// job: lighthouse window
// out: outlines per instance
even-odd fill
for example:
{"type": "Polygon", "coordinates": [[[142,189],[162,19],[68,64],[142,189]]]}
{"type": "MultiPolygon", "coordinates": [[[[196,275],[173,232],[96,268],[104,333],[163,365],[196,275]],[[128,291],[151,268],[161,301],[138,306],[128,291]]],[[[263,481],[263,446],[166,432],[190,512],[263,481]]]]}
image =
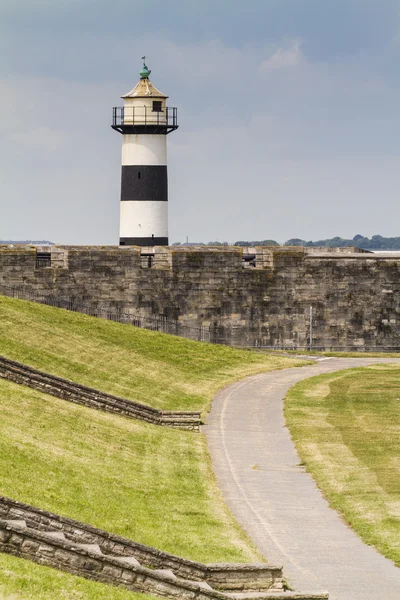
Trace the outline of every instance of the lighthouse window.
{"type": "Polygon", "coordinates": [[[141,174],[142,173],[138,172],[138,179],[141,179],[141,174]]]}
{"type": "Polygon", "coordinates": [[[162,102],[160,101],[153,101],[153,112],[162,112],[162,102]]]}

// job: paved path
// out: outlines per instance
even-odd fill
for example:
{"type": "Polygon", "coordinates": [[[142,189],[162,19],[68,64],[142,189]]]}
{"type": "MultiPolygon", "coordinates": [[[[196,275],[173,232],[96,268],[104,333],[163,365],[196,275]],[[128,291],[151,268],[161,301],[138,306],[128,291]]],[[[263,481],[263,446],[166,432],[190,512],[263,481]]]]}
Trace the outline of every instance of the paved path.
{"type": "Polygon", "coordinates": [[[312,479],[299,464],[299,459],[284,423],[282,401],[288,389],[300,380],[316,375],[347,368],[386,362],[400,362],[395,359],[357,359],[323,359],[310,367],[294,368],[255,376],[232,385],[217,394],[204,430],[207,436],[215,473],[226,502],[259,549],[270,563],[284,566],[284,575],[291,586],[300,591],[329,591],[331,600],[400,600],[400,569],[364,543],[356,535],[328,505],[312,479]]]}

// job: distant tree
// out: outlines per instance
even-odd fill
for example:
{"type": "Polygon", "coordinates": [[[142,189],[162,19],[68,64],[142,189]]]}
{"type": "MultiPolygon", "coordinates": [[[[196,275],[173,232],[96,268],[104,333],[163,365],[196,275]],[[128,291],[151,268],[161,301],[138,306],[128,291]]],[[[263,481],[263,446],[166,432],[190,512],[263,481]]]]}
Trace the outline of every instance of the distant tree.
{"type": "MultiPolygon", "coordinates": [[[[314,241],[308,241],[298,238],[291,238],[282,245],[287,246],[322,247],[346,247],[353,246],[361,249],[370,250],[400,250],[400,237],[387,238],[380,235],[373,235],[371,239],[360,234],[356,234],[352,239],[346,239],[336,236],[332,238],[314,241]]],[[[244,247],[265,246],[279,246],[280,244],[274,240],[267,239],[265,240],[253,240],[247,241],[243,240],[234,242],[234,246],[244,247]]],[[[228,246],[229,242],[209,241],[206,246],[228,246]]],[[[187,245],[179,242],[175,242],[171,245],[176,246],[187,245]]],[[[191,245],[205,245],[203,242],[199,242],[191,245]]],[[[13,242],[17,244],[22,242],[13,242]]],[[[2,242],[5,243],[12,243],[10,242],[2,242]]]]}
{"type": "Polygon", "coordinates": [[[290,239],[284,243],[284,246],[306,246],[309,244],[306,241],[298,238],[294,238],[290,239]]]}
{"type": "Polygon", "coordinates": [[[234,243],[234,246],[246,247],[261,246],[280,246],[280,244],[274,240],[270,240],[268,239],[266,240],[258,241],[252,240],[254,241],[238,241],[234,243]]]}
{"type": "Polygon", "coordinates": [[[400,250],[400,237],[386,238],[380,235],[375,235],[370,239],[359,234],[358,234],[352,239],[345,239],[338,236],[329,239],[313,241],[307,241],[296,238],[288,240],[284,245],[290,246],[288,245],[311,247],[348,247],[353,246],[361,249],[370,250],[400,250]]]}

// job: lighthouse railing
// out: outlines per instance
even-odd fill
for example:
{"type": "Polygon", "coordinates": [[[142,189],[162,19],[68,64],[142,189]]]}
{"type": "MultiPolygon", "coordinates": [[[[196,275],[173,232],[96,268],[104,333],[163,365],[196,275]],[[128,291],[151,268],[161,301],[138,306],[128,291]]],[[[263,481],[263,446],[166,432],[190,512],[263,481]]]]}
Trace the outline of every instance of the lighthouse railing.
{"type": "Polygon", "coordinates": [[[178,128],[177,107],[166,107],[159,111],[153,111],[149,106],[121,106],[119,107],[113,107],[112,128],[122,132],[130,128],[160,128],[160,133],[167,129],[167,133],[178,128]]]}

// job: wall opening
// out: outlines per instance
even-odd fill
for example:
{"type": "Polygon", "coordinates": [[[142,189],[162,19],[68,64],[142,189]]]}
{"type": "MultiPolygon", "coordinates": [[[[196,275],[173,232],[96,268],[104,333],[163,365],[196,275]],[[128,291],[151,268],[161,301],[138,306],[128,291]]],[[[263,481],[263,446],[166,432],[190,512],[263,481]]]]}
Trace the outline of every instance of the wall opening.
{"type": "Polygon", "coordinates": [[[140,266],[143,270],[143,268],[149,269],[152,268],[154,259],[154,254],[152,253],[141,253],[140,262],[140,266]]]}
{"type": "Polygon", "coordinates": [[[40,268],[51,267],[51,252],[42,252],[36,251],[36,268],[40,268]]]}

